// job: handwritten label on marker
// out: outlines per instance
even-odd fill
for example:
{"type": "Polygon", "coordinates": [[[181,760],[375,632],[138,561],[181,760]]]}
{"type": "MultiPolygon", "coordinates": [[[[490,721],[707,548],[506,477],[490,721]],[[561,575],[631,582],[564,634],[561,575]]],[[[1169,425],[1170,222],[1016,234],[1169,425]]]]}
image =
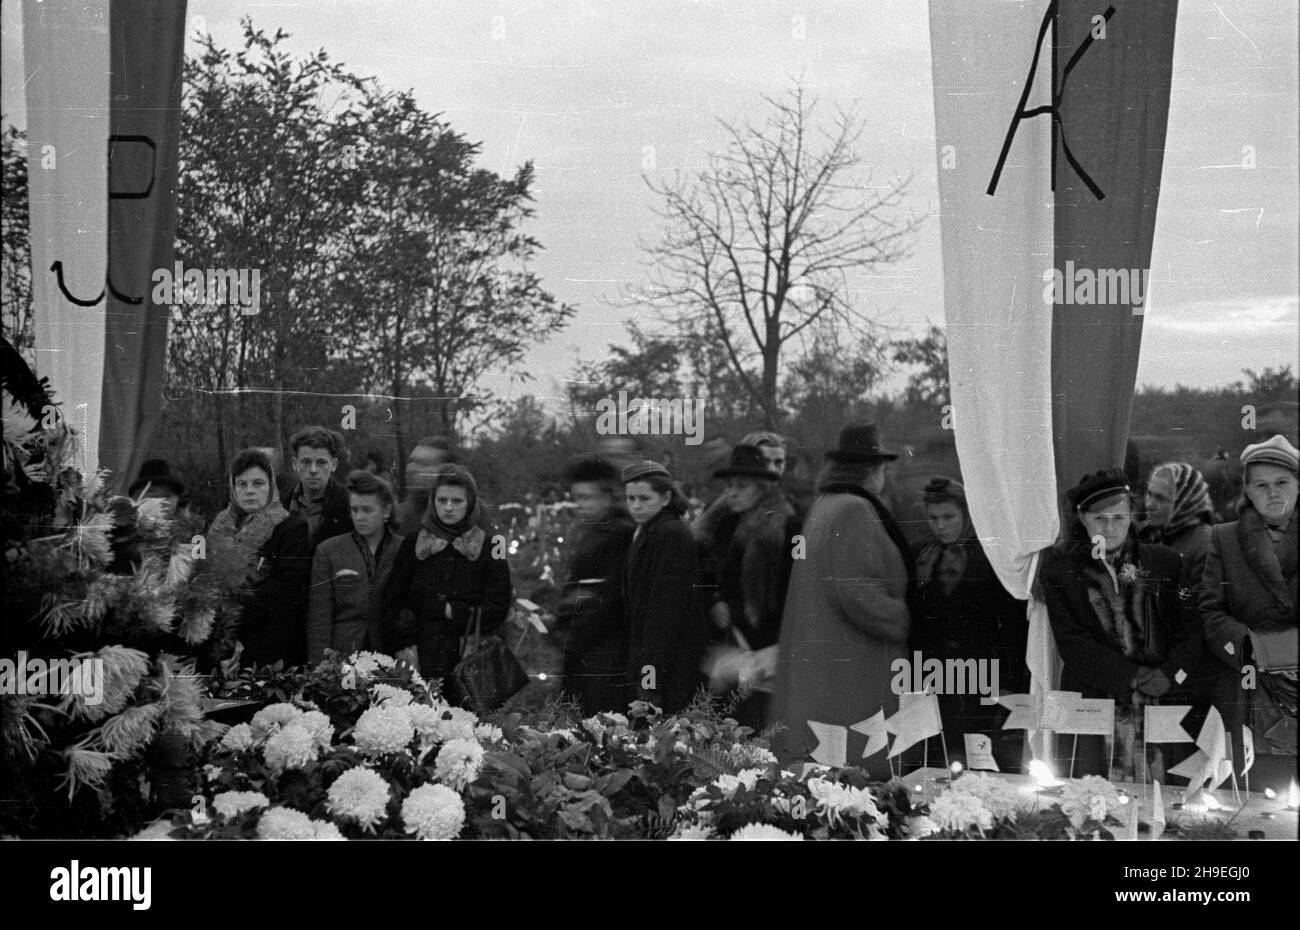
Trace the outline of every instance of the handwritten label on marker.
{"type": "Polygon", "coordinates": [[[991,739],[986,734],[963,734],[966,751],[966,768],[973,770],[1000,771],[992,752],[991,739]]]}

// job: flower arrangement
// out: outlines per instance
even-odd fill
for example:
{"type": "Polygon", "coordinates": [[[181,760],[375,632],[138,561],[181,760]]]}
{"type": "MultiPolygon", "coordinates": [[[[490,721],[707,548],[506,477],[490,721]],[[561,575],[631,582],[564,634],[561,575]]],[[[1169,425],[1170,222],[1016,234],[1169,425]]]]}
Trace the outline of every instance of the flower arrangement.
{"type": "Polygon", "coordinates": [[[1094,776],[1064,783],[1060,797],[1045,805],[1034,796],[1021,795],[1012,785],[988,775],[970,772],[956,779],[907,824],[909,836],[919,839],[1114,839],[1114,830],[1124,824],[1120,816],[1127,799],[1106,779],[1094,776]]]}
{"type": "Polygon", "coordinates": [[[84,474],[77,467],[80,436],[62,415],[47,386],[31,379],[21,398],[7,379],[4,400],[4,509],[6,518],[3,652],[8,655],[23,653],[28,661],[74,660],[84,669],[102,669],[103,690],[91,700],[71,686],[58,693],[4,695],[0,702],[0,761],[7,803],[0,812],[0,833],[23,836],[85,835],[109,837],[190,792],[177,773],[146,761],[146,750],[163,742],[172,760],[220,735],[220,726],[203,718],[201,688],[194,676],[194,662],[225,634],[225,619],[233,613],[234,593],[201,554],[202,522],[187,512],[172,513],[159,501],[111,494],[107,472],[84,474]]]}

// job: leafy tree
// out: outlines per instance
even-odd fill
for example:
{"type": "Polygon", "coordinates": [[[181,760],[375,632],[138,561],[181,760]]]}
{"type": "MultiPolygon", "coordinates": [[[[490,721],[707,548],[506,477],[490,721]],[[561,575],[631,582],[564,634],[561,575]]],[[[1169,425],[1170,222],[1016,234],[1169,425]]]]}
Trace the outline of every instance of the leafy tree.
{"type": "Polygon", "coordinates": [[[869,177],[855,182],[851,177],[859,162],[853,147],[865,127],[852,113],[838,112],[830,129],[818,133],[813,118],[815,105],[798,85],[783,99],[764,98],[771,110],[762,125],[722,123],[729,140],[724,151],[709,156],[709,169],[697,177],[676,176],[660,182],[648,177],[649,188],[664,201],[658,213],[668,226],[660,243],[646,249],[652,302],[671,308],[672,318],[687,321],[690,332],[716,335],[722,354],[770,428],[779,420],[779,375],[783,348],[819,320],[870,327],[870,320],[850,299],[848,277],[903,258],[919,219],[898,214],[909,179],[876,186],[869,177]]]}
{"type": "MultiPolygon", "coordinates": [[[[5,336],[19,352],[29,352],[33,345],[33,325],[28,186],[25,134],[12,125],[7,125],[0,134],[0,191],[4,192],[0,200],[0,318],[5,336]]],[[[5,118],[0,113],[0,123],[5,118]]]]}
{"type": "Polygon", "coordinates": [[[1257,373],[1251,369],[1242,369],[1247,379],[1246,391],[1249,395],[1257,397],[1271,397],[1275,395],[1290,397],[1294,397],[1300,386],[1289,364],[1277,370],[1267,366],[1262,372],[1257,373]]]}
{"type": "Polygon", "coordinates": [[[185,309],[173,321],[169,350],[170,396],[193,391],[200,398],[173,410],[173,422],[186,421],[214,434],[218,463],[223,466],[232,449],[251,442],[284,446],[293,427],[284,414],[287,396],[328,390],[321,377],[327,361],[328,282],[341,272],[339,240],[360,198],[361,187],[347,157],[362,120],[339,115],[354,107],[365,85],[321,51],[297,60],[284,49],[285,32],[268,35],[243,19],[243,47],[235,53],[217,47],[211,36],[202,37],[200,56],[186,60],[181,139],[177,255],[186,268],[257,269],[261,282],[260,312],[251,316],[228,304],[185,309]]]}
{"type": "MultiPolygon", "coordinates": [[[[534,215],[530,190],[535,176],[530,162],[507,179],[473,165],[480,149],[420,108],[409,93],[371,95],[366,107],[365,136],[358,152],[364,195],[347,232],[346,253],[352,272],[339,282],[340,301],[353,312],[335,316],[332,342],[338,354],[360,353],[374,362],[367,382],[402,399],[416,383],[429,387],[440,433],[454,437],[465,414],[481,410],[492,399],[474,387],[483,374],[521,362],[529,346],[563,327],[574,309],[555,301],[528,266],[541,245],[521,228],[534,215]]],[[[396,407],[399,465],[406,452],[406,433],[400,400],[396,407]]]]}
{"type": "Polygon", "coordinates": [[[892,360],[899,364],[921,366],[909,376],[905,391],[906,402],[932,407],[941,407],[950,401],[947,342],[945,330],[932,324],[924,337],[899,340],[893,344],[892,360]]]}

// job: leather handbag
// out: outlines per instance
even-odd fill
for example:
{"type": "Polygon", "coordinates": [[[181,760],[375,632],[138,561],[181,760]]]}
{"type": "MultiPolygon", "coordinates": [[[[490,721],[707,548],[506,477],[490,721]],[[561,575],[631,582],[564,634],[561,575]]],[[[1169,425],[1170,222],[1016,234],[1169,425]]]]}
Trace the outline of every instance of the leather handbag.
{"type": "Polygon", "coordinates": [[[453,700],[477,713],[486,713],[498,709],[528,684],[529,678],[512,652],[500,638],[492,635],[483,636],[481,630],[481,608],[475,607],[472,612],[471,626],[462,644],[462,657],[450,676],[453,700]]]}

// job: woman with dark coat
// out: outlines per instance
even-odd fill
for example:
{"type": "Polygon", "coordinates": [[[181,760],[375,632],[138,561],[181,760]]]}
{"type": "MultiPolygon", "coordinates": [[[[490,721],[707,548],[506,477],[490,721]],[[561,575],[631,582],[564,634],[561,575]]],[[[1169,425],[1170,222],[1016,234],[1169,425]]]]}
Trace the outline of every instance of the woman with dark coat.
{"type": "Polygon", "coordinates": [[[305,622],[311,562],[311,553],[307,523],[290,515],[275,494],[273,465],[264,450],[246,448],[235,457],[229,471],[230,503],[213,521],[207,533],[210,557],[229,589],[245,592],[245,604],[236,634],[243,646],[241,665],[260,666],[283,660],[286,666],[301,665],[306,659],[305,622]]]}
{"type": "Polygon", "coordinates": [[[650,702],[670,714],[688,706],[701,682],[700,670],[707,634],[697,587],[699,579],[698,551],[691,533],[681,518],[688,506],[665,467],[649,460],[626,466],[622,473],[628,510],[636,526],[625,569],[623,590],[628,620],[627,684],[630,697],[650,702]]]}
{"type": "Polygon", "coordinates": [[[626,672],[628,649],[628,632],[622,597],[623,570],[636,526],[622,504],[618,469],[604,459],[593,457],[577,461],[567,474],[581,534],[574,545],[556,613],[560,628],[564,630],[564,689],[590,715],[605,711],[625,712],[629,703],[626,672]]]}
{"type": "Polygon", "coordinates": [[[1138,543],[1132,521],[1130,490],[1123,472],[1112,470],[1089,475],[1066,493],[1077,517],[1069,538],[1047,553],[1039,578],[1062,663],[1061,690],[1081,692],[1083,697],[1114,699],[1114,737],[1062,735],[1057,756],[1075,761],[1071,776],[1102,775],[1117,780],[1142,782],[1163,776],[1164,764],[1160,746],[1148,745],[1152,771],[1145,771],[1148,760],[1142,755],[1145,704],[1182,704],[1180,689],[1203,656],[1202,628],[1194,610],[1184,610],[1181,557],[1166,546],[1138,543]],[[1106,742],[1112,743],[1108,764],[1106,742]]]}
{"type": "MultiPolygon", "coordinates": [[[[1026,603],[1013,598],[1001,584],[976,536],[962,485],[949,477],[933,477],[922,492],[931,537],[916,549],[917,599],[913,613],[910,642],[914,663],[918,651],[924,660],[971,660],[988,664],[997,661],[998,676],[988,681],[1003,694],[1028,693],[1029,677],[1026,660],[1028,627],[1026,603]]],[[[1007,712],[997,705],[983,705],[979,694],[968,688],[968,693],[939,695],[944,741],[949,759],[966,760],[964,735],[982,733],[990,737],[1000,770],[1020,771],[1024,731],[999,728],[1007,712]]]]}
{"type": "MultiPolygon", "coordinates": [[[[402,646],[413,641],[418,649],[420,673],[427,679],[446,678],[459,662],[461,643],[477,614],[483,636],[494,631],[505,621],[513,597],[509,566],[504,557],[495,559],[491,534],[478,502],[476,483],[470,473],[460,465],[441,465],[430,490],[429,501],[418,534],[403,539],[384,599],[395,645],[402,646]],[[405,610],[413,614],[414,630],[402,620],[405,610]]],[[[460,696],[448,693],[450,700],[458,700],[460,696]]]]}
{"type": "Polygon", "coordinates": [[[1297,749],[1296,698],[1297,666],[1297,476],[1300,452],[1279,434],[1266,442],[1249,445],[1242,453],[1244,491],[1237,522],[1214,526],[1199,597],[1200,613],[1204,620],[1207,651],[1220,667],[1217,702],[1232,740],[1234,760],[1245,760],[1243,727],[1250,727],[1256,760],[1255,782],[1281,790],[1295,776],[1297,749]]]}
{"type": "MultiPolygon", "coordinates": [[[[727,490],[703,513],[695,530],[704,564],[711,570],[715,587],[709,590],[709,618],[723,650],[736,649],[753,663],[755,655],[779,643],[781,619],[793,560],[794,537],[800,532],[794,509],[778,484],[778,477],[759,447],[742,443],[733,448],[729,464],[713,473],[727,482],[727,490]]],[[[747,668],[737,680],[715,674],[710,684],[715,690],[738,683],[743,689],[758,688],[735,708],[734,715],[741,724],[761,730],[766,717],[770,674],[776,670],[774,662],[768,667],[747,668]]]]}
{"type": "MultiPolygon", "coordinates": [[[[848,426],[840,434],[839,448],[826,453],[830,462],[803,528],[804,557],[795,559],[782,621],[776,687],[770,719],[786,727],[776,738],[780,758],[800,761],[818,751],[821,741],[813,722],[843,734],[846,757],[826,764],[858,764],[876,777],[886,779],[892,774],[884,751],[862,759],[867,737],[850,727],[881,713],[887,718],[896,714],[899,699],[892,686],[894,661],[906,658],[914,584],[911,554],[904,535],[879,496],[884,487],[886,463],[898,457],[880,448],[874,425],[848,426]]],[[[818,761],[827,758],[824,745],[818,761]]]]}

